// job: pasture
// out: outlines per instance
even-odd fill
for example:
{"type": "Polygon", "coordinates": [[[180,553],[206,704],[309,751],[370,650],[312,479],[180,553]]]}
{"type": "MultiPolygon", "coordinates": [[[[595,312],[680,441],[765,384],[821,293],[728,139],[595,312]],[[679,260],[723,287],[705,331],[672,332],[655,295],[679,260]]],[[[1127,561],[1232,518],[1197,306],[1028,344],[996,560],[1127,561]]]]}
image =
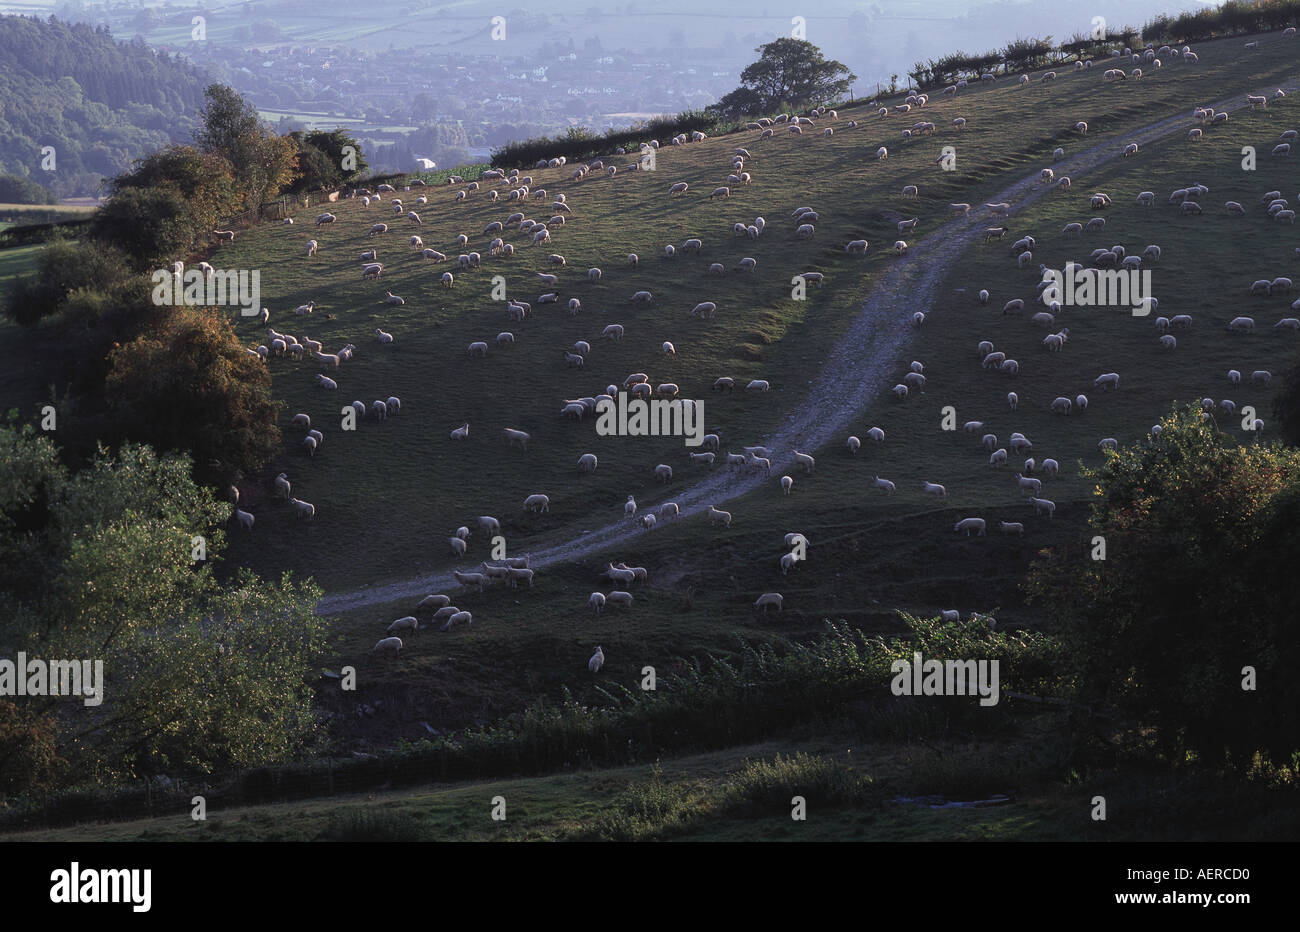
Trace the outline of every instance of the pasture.
{"type": "MultiPolygon", "coordinates": [[[[946,239],[950,202],[981,204],[1052,163],[1054,147],[1089,168],[1068,192],[1048,191],[1013,214],[1006,239],[974,243],[943,269],[938,300],[916,304],[928,319],[913,329],[909,293],[890,294],[889,375],[839,438],[818,450],[812,475],[776,449],[772,479],[721,506],[735,515],[730,528],[711,528],[702,513],[658,524],[625,547],[538,569],[533,588],[448,591],[476,623],[451,635],[417,634],[395,662],[363,657],[391,619],[411,613],[413,602],[370,598],[337,616],[339,661],[359,663],[389,711],[364,729],[369,742],[410,735],[417,720],[473,725],[578,681],[594,643],[606,647],[605,675],[630,683],[643,664],[728,649],[729,637],[812,634],[823,618],[843,618],[870,630],[895,630],[894,611],[997,611],[1005,625],[1051,625],[1023,605],[1017,583],[1038,550],[1051,545],[1086,558],[1086,484],[1078,468],[1101,464],[1100,438],[1137,443],[1176,400],[1231,398],[1269,420],[1270,386],[1227,383],[1227,369],[1281,371],[1296,354],[1296,334],[1271,331],[1295,297],[1247,298],[1249,282],[1295,269],[1292,229],[1267,219],[1257,198],[1294,180],[1287,158],[1268,155],[1280,132],[1300,126],[1294,95],[1255,112],[1237,109],[1198,144],[1185,140],[1193,104],[1244,103],[1245,93],[1294,83],[1292,46],[1268,36],[1260,52],[1242,59],[1236,39],[1200,46],[1198,65],[1172,64],[1123,82],[1106,82],[1097,68],[1019,87],[1005,80],[882,119],[860,106],[797,134],[745,132],[657,150],[655,171],[626,171],[635,155],[606,157],[619,173],[571,180],[573,166],[523,170],[547,196],[508,203],[506,183],[486,181],[458,203],[463,184],[399,191],[404,211],[351,199],[332,206],[336,223],[314,227],[315,210],[243,233],[210,259],[219,268],[259,268],[272,328],[323,341],[327,353],[353,342],[357,355],[336,371],[313,361],[269,360],[282,410],[283,454],[264,473],[241,482],[242,505],[257,514],[256,532],[232,531],[230,563],[313,576],[332,594],[476,565],[491,553],[476,516],[497,516],[511,556],[572,542],[620,520],[629,494],[645,513],[722,469],[722,454],[767,441],[808,398],[809,387],[874,290],[898,263],[927,263],[925,244],[946,239]],[[1131,254],[1158,243],[1164,256],[1150,267],[1160,315],[1190,314],[1195,321],[1169,352],[1159,345],[1153,319],[1110,308],[1065,308],[1057,321],[1071,332],[1060,354],[1042,349],[1046,329],[1031,323],[1039,261],[1053,268],[1118,242],[1131,254]],[[559,414],[565,399],[597,395],[637,371],[704,403],[706,429],[721,436],[718,466],[692,465],[681,438],[595,436],[592,417],[577,424],[559,414]],[[1059,460],[1060,476],[1041,477],[1056,516],[1037,517],[1013,477],[1024,457],[990,468],[983,432],[1005,447],[1012,430],[1033,440],[1032,456],[1059,460]],[[514,257],[488,256],[486,227],[516,211],[547,221],[556,193],[572,208],[544,245],[509,231],[514,257]],[[649,568],[631,607],[594,615],[586,604],[608,559],[649,568]],[[342,405],[399,396],[401,415],[340,431],[342,405]],[[711,200],[737,146],[748,148],[753,183],[711,200]],[[1168,192],[1200,181],[1210,189],[1201,217],[1179,217],[1168,192]],[[274,496],[271,478],[283,470],[317,517],[305,522],[274,496]],[[1131,158],[1116,158],[1127,134],[1168,119],[1175,128],[1131,158]],[[982,370],[975,345],[986,338],[1021,364],[1016,376],[982,370]],[[808,560],[781,576],[782,535],[797,529],[810,537],[808,560]],[[307,412],[325,442],[309,457],[289,419],[307,412]],[[928,381],[902,402],[888,392],[917,359],[928,381]],[[771,392],[713,392],[717,377],[769,380],[771,392]],[[916,257],[895,257],[896,222],[914,216],[916,257]],[[532,317],[512,322],[493,285],[499,274],[509,297],[533,303],[532,317]],[[1084,393],[1092,403],[1081,416],[1052,414],[1051,399],[1084,393]],[[790,279],[807,270],[825,274],[824,286],[795,301],[790,279]],[[764,617],[750,607],[761,591],[783,592],[785,612],[764,617]],[[819,212],[813,238],[796,237],[792,213],[803,205],[819,212]],[[1064,240],[1062,225],[1104,215],[1104,231],[1064,240]],[[473,528],[467,557],[457,561],[446,541],[460,524],[473,528]],[[1019,269],[1010,244],[1025,234],[1036,237],[1033,262],[1019,269]],[[384,267],[380,280],[362,280],[360,253],[374,247],[384,267]],[[971,515],[987,519],[988,537],[954,534],[953,523],[971,515]],[[581,369],[567,368],[562,355],[582,339],[592,345],[581,369]],[[1227,319],[1253,313],[1258,332],[1228,335],[1227,319]],[[768,221],[757,240],[732,235],[732,223],[768,221]],[[937,123],[934,136],[900,137],[917,118],[937,123]],[[471,249],[484,255],[481,268],[460,271],[454,257],[471,249]],[[447,263],[424,260],[409,236],[450,256],[447,263]],[[525,512],[525,496],[548,494],[549,513],[525,512]],[[527,452],[502,438],[505,427],[530,433],[527,452]],[[1119,372],[1117,392],[1093,387],[1098,374],[1119,372]],[[1241,170],[1243,145],[1260,150],[1255,171],[1241,170]],[[577,459],[590,451],[600,462],[594,474],[579,473],[577,459]],[[999,535],[1001,520],[1024,523],[1025,537],[999,535]],[[712,320],[688,314],[706,299],[719,305],[712,320]],[[1113,206],[1093,212],[1087,196],[1106,190],[1113,206]],[[956,147],[952,172],[934,163],[946,145],[956,147]],[[866,257],[845,255],[845,242],[868,239],[866,257]],[[944,483],[946,499],[923,494],[922,481],[944,483]],[[600,337],[608,323],[625,325],[622,341],[600,337]],[[953,406],[958,430],[941,429],[944,407],[953,406]],[[704,241],[699,256],[679,251],[690,236],[704,241]],[[1003,303],[1021,296],[1025,312],[1002,315],[1003,303]],[[1246,216],[1225,216],[1227,199],[1246,204],[1246,216]],[[335,392],[314,384],[320,371],[339,381],[335,392]],[[875,489],[874,475],[894,481],[894,496],[875,489]],[[674,470],[666,486],[651,471],[661,462],[674,470]],[[843,447],[849,432],[863,439],[856,457],[843,447]],[[467,355],[473,341],[489,343],[485,359],[467,355]],[[455,443],[449,431],[468,422],[469,439],[455,443]],[[1154,207],[1134,203],[1141,190],[1156,192],[1154,207]],[[789,497],[777,483],[782,472],[795,478],[789,497]],[[882,445],[866,439],[872,425],[886,431],[882,445]],[[314,313],[298,317],[291,309],[314,299],[314,313]],[[630,300],[642,288],[654,294],[648,306],[630,300]],[[986,423],[972,435],[959,429],[969,419],[986,423]],[[384,303],[387,290],[406,299],[400,308],[384,303]]],[[[268,340],[255,320],[235,321],[250,347],[268,340]]]]}
{"type": "MultiPolygon", "coordinates": [[[[335,746],[372,752],[429,734],[485,725],[542,697],[601,704],[612,689],[634,688],[645,665],[673,672],[695,657],[737,658],[737,635],[753,646],[821,634],[825,618],[886,634],[901,630],[896,613],[996,612],[999,628],[1052,628],[1051,610],[1026,606],[1018,583],[1043,548],[1088,560],[1086,467],[1102,464],[1101,438],[1137,444],[1174,403],[1207,397],[1255,407],[1269,439],[1273,384],[1251,383],[1255,369],[1280,374],[1296,357],[1300,333],[1273,329],[1300,294],[1248,295],[1252,281],[1295,276],[1297,233],[1265,214],[1264,192],[1298,199],[1291,156],[1269,155],[1283,131],[1300,128],[1294,43],[1270,35],[1247,57],[1236,39],[1199,46],[1199,64],[1171,64],[1122,82],[1103,81],[1101,67],[1019,86],[1006,79],[882,118],[860,105],[765,139],[755,130],[657,149],[654,171],[628,171],[638,154],[604,157],[619,172],[572,178],[575,165],[527,169],[533,191],[520,203],[503,180],[415,186],[366,206],[358,197],[327,206],[337,220],[316,226],[317,208],[242,232],[207,258],[217,269],[258,269],[271,328],[356,354],[336,369],[313,357],[268,359],[284,442],[274,463],[237,483],[256,530],[232,526],[224,574],[245,565],[270,578],[287,570],[323,585],[334,627],[329,664],[357,667],[359,691],[319,690],[335,746]],[[638,371],[703,403],[705,430],[721,437],[714,466],[692,463],[682,437],[598,437],[591,415],[577,422],[561,414],[565,400],[599,395],[638,371]],[[395,658],[370,652],[393,619],[414,613],[417,598],[387,596],[384,586],[476,568],[492,549],[476,518],[496,516],[510,556],[556,550],[529,587],[442,588],[475,622],[445,634],[424,623],[395,658]],[[1063,307],[1050,328],[1032,321],[1040,262],[1055,270],[1119,243],[1130,256],[1159,244],[1159,262],[1144,261],[1160,308],[1144,318],[1125,308],[1063,307]],[[1037,515],[1014,478],[1024,456],[991,467],[983,433],[1005,448],[1014,430],[1032,439],[1032,457],[1059,461],[1059,475],[1036,473],[1055,516],[1037,515]],[[642,531],[623,518],[628,495],[642,515],[690,494],[707,481],[733,521],[714,528],[701,507],[642,531]],[[629,606],[588,607],[610,560],[647,568],[629,606]],[[731,476],[723,456],[779,437],[770,475],[751,488],[731,476]],[[398,396],[401,413],[343,429],[342,407],[398,396]],[[486,230],[516,211],[550,224],[551,242],[486,230]],[[985,339],[1020,364],[1015,375],[983,369],[977,345],[985,339]],[[712,199],[740,146],[753,182],[712,199]],[[807,534],[808,558],[782,574],[783,534],[807,534]],[[299,520],[273,484],[282,471],[316,517],[299,520]],[[1160,345],[1156,316],[1191,315],[1172,350],[1160,345]],[[1183,216],[1169,193],[1199,182],[1201,215],[1183,216]],[[325,439],[311,456],[291,418],[302,412],[325,439]],[[926,380],[901,400],[890,391],[918,360],[926,380]],[[1225,125],[1196,124],[1193,105],[1231,107],[1225,125]],[[761,592],[781,592],[784,611],[763,615],[752,607],[761,592]],[[1074,178],[1067,192],[1034,181],[1047,166],[1074,178]],[[1087,411],[1054,414],[1053,398],[1088,395],[1087,411]],[[962,536],[953,525],[967,516],[986,519],[988,536],[962,536]],[[384,269],[378,280],[362,278],[361,253],[374,248],[384,269]],[[1250,111],[1244,96],[1276,88],[1290,94],[1250,111]],[[473,530],[460,560],[447,541],[461,524],[473,530]],[[633,530],[612,547],[590,546],[616,524],[633,530]],[[1064,326],[1070,335],[1059,353],[1043,348],[1043,336],[1064,326]],[[812,237],[797,234],[799,207],[818,213],[812,237]],[[1098,217],[1105,227],[1067,238],[1062,227],[1098,217]],[[1005,222],[981,206],[1004,197],[1016,205],[1005,222]],[[1244,314],[1256,320],[1255,333],[1229,333],[1227,322],[1244,314]],[[532,303],[531,316],[512,320],[503,297],[532,303]],[[1022,267],[1011,245],[1025,235],[1037,241],[1022,267]],[[732,231],[762,216],[767,226],[756,239],[732,231]],[[936,123],[934,135],[901,136],[918,119],[936,123]],[[591,344],[579,369],[564,361],[579,341],[591,344]],[[515,246],[514,256],[488,255],[494,235],[515,246]],[[505,440],[507,427],[530,433],[526,450],[505,440]],[[585,668],[597,643],[606,657],[598,676],[585,668]],[[549,495],[547,511],[526,511],[525,497],[549,495]],[[1119,373],[1118,390],[1093,386],[1103,372],[1119,373]],[[480,267],[460,269],[458,254],[481,252],[480,267]],[[1024,524],[1024,536],[999,534],[1000,520],[1024,524]],[[794,449],[816,456],[811,472],[796,466],[794,449]],[[982,229],[1006,223],[1007,236],[985,242],[982,229]],[[825,277],[800,293],[797,277],[808,271],[825,277]],[[709,319],[689,313],[702,300],[718,304],[709,319]],[[971,203],[971,218],[953,219],[950,203],[971,203]],[[449,258],[427,261],[409,237],[449,258]],[[583,453],[599,458],[593,474],[577,468],[583,453]],[[1256,166],[1243,169],[1242,147],[1256,147],[1256,166]],[[1142,138],[1136,157],[1118,157],[1126,142],[1142,138]],[[923,482],[943,483],[946,497],[926,495],[923,482]],[[869,240],[865,256],[845,252],[856,239],[869,240]],[[751,378],[769,381],[771,391],[745,391],[751,378]],[[1103,210],[1088,203],[1101,190],[1113,199],[1103,210]],[[653,474],[657,463],[673,467],[666,484],[653,474]],[[620,340],[601,336],[615,322],[626,330],[620,340]],[[936,162],[952,146],[952,171],[936,162]],[[724,375],[736,390],[713,390],[724,375]]],[[[989,813],[974,825],[925,813],[855,823],[843,837],[1083,837],[1063,814],[1062,772],[1045,767],[1029,779],[1040,824],[989,813]]],[[[511,825],[519,837],[574,837],[590,812],[647,775],[640,763],[609,778],[595,803],[589,775],[515,781],[511,792],[535,795],[539,818],[511,825]]],[[[5,406],[33,407],[48,389],[32,383],[42,336],[2,325],[5,406]]],[[[316,837],[331,830],[327,803],[221,823],[239,837],[316,837]]],[[[740,768],[740,753],[682,761],[673,786],[704,799],[740,768]]],[[[433,836],[444,837],[480,786],[415,794],[433,836]]],[[[928,793],[907,748],[864,768],[905,795],[928,793]]],[[[0,252],[0,286],[33,263],[32,247],[0,252]]],[[[249,349],[271,341],[256,318],[231,317],[249,349]]],[[[737,838],[754,829],[721,822],[708,837],[737,838]]],[[[123,826],[123,837],[155,837],[156,825],[123,826]]],[[[781,749],[833,750],[793,736],[781,749]]],[[[1023,734],[1000,752],[1019,760],[1023,734]]],[[[417,811],[397,798],[384,801],[400,814],[417,811]]]]}

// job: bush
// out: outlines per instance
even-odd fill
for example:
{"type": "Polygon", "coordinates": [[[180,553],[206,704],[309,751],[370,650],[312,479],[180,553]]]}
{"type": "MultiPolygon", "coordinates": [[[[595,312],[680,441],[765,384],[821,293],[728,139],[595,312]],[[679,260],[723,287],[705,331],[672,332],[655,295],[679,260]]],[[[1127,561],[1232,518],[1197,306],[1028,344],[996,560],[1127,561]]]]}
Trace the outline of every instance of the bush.
{"type": "Polygon", "coordinates": [[[105,392],[120,437],[146,442],[161,452],[174,450],[192,453],[196,477],[202,482],[224,483],[237,475],[256,471],[276,454],[280,438],[277,420],[279,404],[271,399],[269,371],[239,342],[229,321],[217,311],[180,306],[159,309],[160,320],[147,332],[112,352],[105,392]]]}
{"type": "Polygon", "coordinates": [[[660,116],[622,130],[612,130],[602,135],[572,132],[552,138],[542,137],[508,143],[493,152],[491,164],[498,167],[532,168],[539,160],[563,156],[575,162],[613,155],[618,148],[624,148],[635,156],[641,143],[656,139],[664,146],[674,136],[689,132],[723,133],[735,128],[735,124],[724,121],[716,115],[698,111],[683,111],[674,117],[660,116]]]}
{"type": "Polygon", "coordinates": [[[821,809],[863,804],[869,801],[878,802],[878,793],[871,777],[860,773],[847,764],[822,755],[811,755],[801,752],[784,758],[778,753],[773,761],[745,761],[744,767],[729,782],[719,802],[718,811],[725,814],[766,816],[790,812],[792,796],[803,796],[809,808],[821,809]]]}

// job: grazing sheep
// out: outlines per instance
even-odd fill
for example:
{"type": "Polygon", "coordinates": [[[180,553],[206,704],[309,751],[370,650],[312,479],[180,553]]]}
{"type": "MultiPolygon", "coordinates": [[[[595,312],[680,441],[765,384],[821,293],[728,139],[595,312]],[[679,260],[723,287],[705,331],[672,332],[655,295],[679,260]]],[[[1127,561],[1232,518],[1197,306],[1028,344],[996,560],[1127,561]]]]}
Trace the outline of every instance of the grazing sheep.
{"type": "Polygon", "coordinates": [[[766,612],[769,607],[775,606],[778,612],[782,611],[783,607],[783,597],[780,593],[768,592],[760,595],[758,599],[754,602],[754,609],[760,611],[766,612]]]}
{"type": "Polygon", "coordinates": [[[399,637],[393,636],[382,639],[376,643],[371,652],[389,654],[396,654],[403,648],[403,642],[399,637]]]}
{"type": "Polygon", "coordinates": [[[717,509],[712,505],[708,505],[708,515],[711,526],[720,523],[729,528],[732,518],[731,513],[723,510],[717,509]]]}
{"type": "Polygon", "coordinates": [[[856,455],[862,445],[859,437],[850,435],[847,440],[847,448],[851,454],[856,455]]]}
{"type": "Polygon", "coordinates": [[[1049,500],[1041,499],[1031,496],[1028,500],[1029,504],[1034,508],[1036,516],[1046,513],[1050,518],[1054,517],[1055,503],[1049,500]]]}
{"type": "Polygon", "coordinates": [[[978,536],[986,536],[986,523],[984,518],[965,518],[958,521],[954,526],[954,532],[965,531],[967,537],[971,536],[971,531],[976,531],[978,536]]]}

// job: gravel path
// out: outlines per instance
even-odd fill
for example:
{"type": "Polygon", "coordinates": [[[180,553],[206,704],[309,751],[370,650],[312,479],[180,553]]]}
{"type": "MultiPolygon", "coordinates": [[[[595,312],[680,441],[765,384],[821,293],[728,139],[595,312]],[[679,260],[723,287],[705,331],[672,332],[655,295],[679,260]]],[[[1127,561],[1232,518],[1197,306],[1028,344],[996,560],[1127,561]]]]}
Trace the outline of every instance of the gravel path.
{"type": "MultiPolygon", "coordinates": [[[[910,317],[918,309],[930,313],[938,299],[940,286],[964,249],[980,243],[985,227],[1003,223],[977,205],[970,216],[953,219],[910,247],[907,256],[893,263],[873,288],[856,319],[826,359],[806,398],[790,413],[785,424],[762,443],[773,450],[772,475],[781,475],[794,460],[790,452],[795,446],[810,453],[847,435],[851,420],[873,400],[901,364],[902,350],[915,333],[910,317]]],[[[1196,122],[1186,114],[1158,122],[1084,150],[1052,166],[1057,175],[1068,175],[1076,184],[1091,171],[1120,157],[1123,146],[1132,141],[1144,145],[1175,134],[1183,134],[1196,122]]],[[[416,600],[429,593],[453,589],[458,585],[450,573],[438,573],[399,582],[328,595],[318,603],[317,614],[329,614],[400,600],[416,600]]],[[[618,521],[561,544],[529,553],[531,568],[571,562],[629,544],[638,534],[651,533],[628,521],[618,521]]],[[[683,518],[751,492],[768,479],[720,468],[707,478],[675,495],[683,518]]],[[[1009,202],[1012,215],[1056,189],[1039,183],[1037,171],[996,194],[991,203],[1009,202]]],[[[1245,109],[1245,94],[1215,104],[1215,110],[1245,109]]],[[[1290,93],[1298,89],[1294,84],[1283,89],[1290,93]]]]}

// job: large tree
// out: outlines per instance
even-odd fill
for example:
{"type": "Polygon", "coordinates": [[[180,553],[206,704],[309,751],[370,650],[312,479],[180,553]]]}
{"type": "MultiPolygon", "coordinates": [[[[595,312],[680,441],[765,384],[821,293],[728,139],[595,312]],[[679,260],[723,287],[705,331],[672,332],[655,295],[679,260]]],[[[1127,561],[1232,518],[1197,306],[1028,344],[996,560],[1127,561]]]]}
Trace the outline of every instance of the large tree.
{"type": "MultiPolygon", "coordinates": [[[[1175,760],[1192,751],[1207,759],[1247,765],[1258,749],[1280,764],[1300,747],[1300,683],[1293,673],[1300,664],[1300,578],[1295,569],[1300,557],[1300,452],[1287,448],[1232,440],[1194,404],[1163,420],[1159,434],[1108,456],[1104,467],[1084,474],[1095,482],[1088,546],[1072,554],[1044,552],[1028,580],[1031,598],[1047,607],[1059,622],[1067,656],[1073,659],[1081,700],[1120,712],[1140,730],[1154,726],[1154,736],[1175,760]],[[1105,546],[1104,559],[1095,558],[1098,537],[1105,546]]],[[[1242,435],[1235,415],[1228,422],[1233,435],[1242,435]]]]}
{"type": "Polygon", "coordinates": [[[255,208],[278,193],[292,178],[297,155],[297,142],[292,137],[275,135],[264,127],[254,106],[227,85],[213,84],[206,89],[207,103],[200,113],[202,124],[195,134],[195,140],[201,150],[223,156],[231,165],[246,208],[255,208]]]}
{"type": "Polygon", "coordinates": [[[256,470],[274,455],[280,439],[277,423],[278,403],[271,399],[269,374],[265,366],[241,344],[228,321],[217,311],[180,306],[159,309],[159,319],[146,333],[112,351],[105,393],[123,437],[148,442],[161,451],[181,450],[194,455],[196,475],[203,481],[221,482],[256,470]]]}
{"type": "Polygon", "coordinates": [[[848,92],[857,77],[842,63],[824,58],[819,48],[806,40],[782,38],[757,48],[761,58],[742,71],[740,87],[709,108],[728,118],[771,112],[785,108],[793,110],[838,99],[848,92]]]}
{"type": "Polygon", "coordinates": [[[0,703],[0,786],[15,790],[48,784],[63,761],[70,763],[66,783],[109,783],[159,772],[210,771],[284,761],[303,749],[316,731],[310,686],[323,645],[325,623],[313,613],[320,589],[284,578],[273,584],[244,571],[223,587],[208,569],[222,554],[231,507],[194,483],[186,456],[157,456],[148,447],[126,444],[114,455],[101,451],[88,468],[69,474],[48,435],[0,424],[0,554],[13,572],[0,576],[0,631],[6,644],[36,658],[91,658],[104,661],[103,704],[88,707],[77,698],[23,697],[0,703]],[[204,551],[196,555],[196,536],[204,539],[204,551]]]}
{"type": "Polygon", "coordinates": [[[225,157],[215,152],[205,152],[193,146],[170,145],[134,162],[131,169],[110,180],[108,188],[110,197],[129,188],[146,189],[170,189],[183,198],[187,204],[198,229],[209,229],[222,218],[230,215],[239,209],[241,198],[236,188],[232,166],[225,157]]]}

